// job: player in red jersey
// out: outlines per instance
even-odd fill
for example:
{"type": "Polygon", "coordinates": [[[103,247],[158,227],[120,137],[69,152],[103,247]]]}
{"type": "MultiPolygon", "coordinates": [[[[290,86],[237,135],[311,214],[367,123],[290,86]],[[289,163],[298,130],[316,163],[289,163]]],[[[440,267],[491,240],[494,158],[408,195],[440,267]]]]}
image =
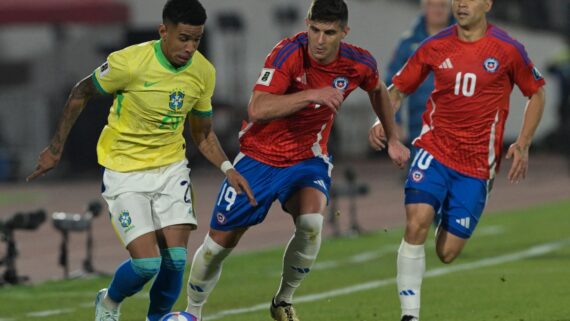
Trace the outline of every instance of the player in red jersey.
{"type": "Polygon", "coordinates": [[[327,201],[332,166],[327,151],[327,142],[334,118],[346,96],[358,87],[368,92],[373,109],[382,121],[388,134],[388,152],[393,161],[402,169],[409,158],[409,150],[400,143],[395,132],[394,117],[386,88],[379,76],[375,60],[369,52],[341,41],[348,33],[348,10],[343,0],[314,0],[307,16],[307,31],[279,42],[268,56],[255,86],[248,108],[250,122],[240,133],[241,152],[234,162],[235,166],[248,179],[259,205],[253,207],[226,182],[222,186],[212,216],[210,231],[194,257],[188,284],[188,312],[201,317],[201,308],[220,276],[222,263],[248,228],[263,221],[272,203],[278,199],[283,209],[292,216],[296,230],[285,251],[281,284],[269,307],[274,320],[292,321],[299,320],[292,305],[294,291],[311,269],[320,248],[323,215],[327,201]]]}
{"type": "MultiPolygon", "coordinates": [[[[435,88],[427,103],[427,108],[423,115],[423,130],[413,143],[420,149],[412,163],[405,188],[406,222],[405,234],[398,252],[397,281],[402,311],[402,321],[419,320],[420,291],[425,265],[424,244],[431,224],[435,217],[438,228],[436,234],[436,250],[441,262],[450,263],[458,256],[477,225],[501,159],[504,127],[508,115],[510,94],[515,83],[528,99],[522,128],[516,142],[510,146],[506,157],[514,159],[507,177],[512,182],[518,182],[526,176],[528,165],[528,153],[532,138],[541,118],[545,103],[544,80],[529,58],[523,46],[502,30],[488,23],[486,17],[493,4],[493,0],[452,0],[452,8],[457,24],[446,29],[423,42],[399,73],[395,75],[389,91],[394,107],[398,108],[404,96],[413,92],[431,71],[435,76],[435,88]]],[[[379,150],[379,142],[383,136],[381,125],[374,125],[369,134],[371,145],[379,150]]]]}

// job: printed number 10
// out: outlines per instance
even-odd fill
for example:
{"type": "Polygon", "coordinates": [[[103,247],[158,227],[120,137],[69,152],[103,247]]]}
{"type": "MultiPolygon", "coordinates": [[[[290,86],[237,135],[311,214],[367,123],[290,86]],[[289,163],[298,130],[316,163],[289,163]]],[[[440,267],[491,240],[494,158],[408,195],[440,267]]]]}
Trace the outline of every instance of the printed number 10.
{"type": "Polygon", "coordinates": [[[466,73],[464,76],[460,71],[456,77],[455,89],[454,94],[459,96],[460,92],[466,97],[470,97],[474,95],[476,84],[476,75],[472,73],[466,73]]]}

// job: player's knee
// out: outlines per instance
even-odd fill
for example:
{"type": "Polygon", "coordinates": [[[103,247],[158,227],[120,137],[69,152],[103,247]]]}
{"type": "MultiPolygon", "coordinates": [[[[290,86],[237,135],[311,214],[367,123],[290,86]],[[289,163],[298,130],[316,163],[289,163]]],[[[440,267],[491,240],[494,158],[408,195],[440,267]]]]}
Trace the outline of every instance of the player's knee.
{"type": "Polygon", "coordinates": [[[421,222],[417,221],[409,221],[406,223],[405,238],[414,244],[423,244],[427,237],[431,225],[421,222]]]}
{"type": "Polygon", "coordinates": [[[146,279],[150,279],[156,275],[160,270],[162,259],[161,257],[153,257],[149,258],[143,258],[131,259],[131,265],[135,273],[141,277],[146,279]]]}
{"type": "Polygon", "coordinates": [[[312,240],[320,240],[323,224],[323,216],[317,213],[315,214],[304,214],[297,217],[295,221],[296,225],[296,232],[304,235],[307,239],[312,240]]]}
{"type": "Polygon", "coordinates": [[[203,262],[207,264],[212,263],[221,263],[231,252],[233,248],[225,248],[218,244],[207,234],[205,238],[203,243],[198,251],[197,251],[196,255],[201,255],[203,262]]]}
{"type": "Polygon", "coordinates": [[[437,254],[441,262],[445,264],[449,264],[453,262],[460,252],[452,249],[437,249],[437,254]]]}
{"type": "Polygon", "coordinates": [[[187,257],[187,249],[183,247],[171,247],[173,248],[162,249],[161,252],[162,259],[167,269],[177,271],[184,271],[186,263],[187,257]]]}

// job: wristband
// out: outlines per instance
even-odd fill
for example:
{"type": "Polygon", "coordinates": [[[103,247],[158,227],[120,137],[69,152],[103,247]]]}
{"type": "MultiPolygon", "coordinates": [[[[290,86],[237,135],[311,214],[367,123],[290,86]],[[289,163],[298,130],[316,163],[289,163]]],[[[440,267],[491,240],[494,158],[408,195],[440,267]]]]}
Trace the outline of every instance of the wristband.
{"type": "Polygon", "coordinates": [[[232,163],[230,161],[226,160],[221,164],[220,168],[223,173],[226,174],[228,170],[233,169],[234,167],[232,163]]]}

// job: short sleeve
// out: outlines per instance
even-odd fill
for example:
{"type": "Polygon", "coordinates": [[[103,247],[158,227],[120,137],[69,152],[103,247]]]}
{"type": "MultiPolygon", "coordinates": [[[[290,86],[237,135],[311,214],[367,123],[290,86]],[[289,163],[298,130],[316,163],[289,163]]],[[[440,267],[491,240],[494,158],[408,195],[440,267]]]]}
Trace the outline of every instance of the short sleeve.
{"type": "Polygon", "coordinates": [[[522,52],[518,52],[512,56],[514,57],[512,76],[515,83],[519,88],[525,97],[530,97],[538,91],[541,87],[545,85],[545,82],[543,77],[537,68],[528,57],[526,52],[523,47],[522,52]]]}
{"type": "Polygon", "coordinates": [[[127,86],[131,79],[131,75],[128,64],[128,59],[121,50],[110,54],[106,62],[104,63],[93,72],[92,77],[94,83],[97,89],[103,94],[113,94],[118,91],[122,90],[127,86]]]}
{"type": "Polygon", "coordinates": [[[276,45],[266,59],[263,67],[256,82],[253,90],[266,92],[274,94],[285,94],[290,85],[291,81],[291,70],[296,60],[295,58],[298,54],[299,48],[301,48],[301,44],[296,41],[293,41],[286,39],[276,45]]]}
{"type": "Polygon", "coordinates": [[[212,66],[211,72],[210,70],[204,77],[205,87],[203,95],[199,99],[198,101],[192,109],[190,113],[203,117],[211,117],[213,112],[212,109],[212,104],[211,102],[215,87],[216,76],[215,74],[215,70],[212,66]]]}
{"type": "Polygon", "coordinates": [[[400,70],[396,73],[392,79],[393,84],[403,93],[409,94],[415,91],[422,83],[430,73],[430,67],[425,58],[427,54],[426,51],[427,46],[424,45],[417,50],[400,70]]]}
{"type": "Polygon", "coordinates": [[[376,88],[380,79],[379,73],[377,69],[367,68],[366,69],[366,73],[360,86],[363,90],[368,92],[376,88]]]}

